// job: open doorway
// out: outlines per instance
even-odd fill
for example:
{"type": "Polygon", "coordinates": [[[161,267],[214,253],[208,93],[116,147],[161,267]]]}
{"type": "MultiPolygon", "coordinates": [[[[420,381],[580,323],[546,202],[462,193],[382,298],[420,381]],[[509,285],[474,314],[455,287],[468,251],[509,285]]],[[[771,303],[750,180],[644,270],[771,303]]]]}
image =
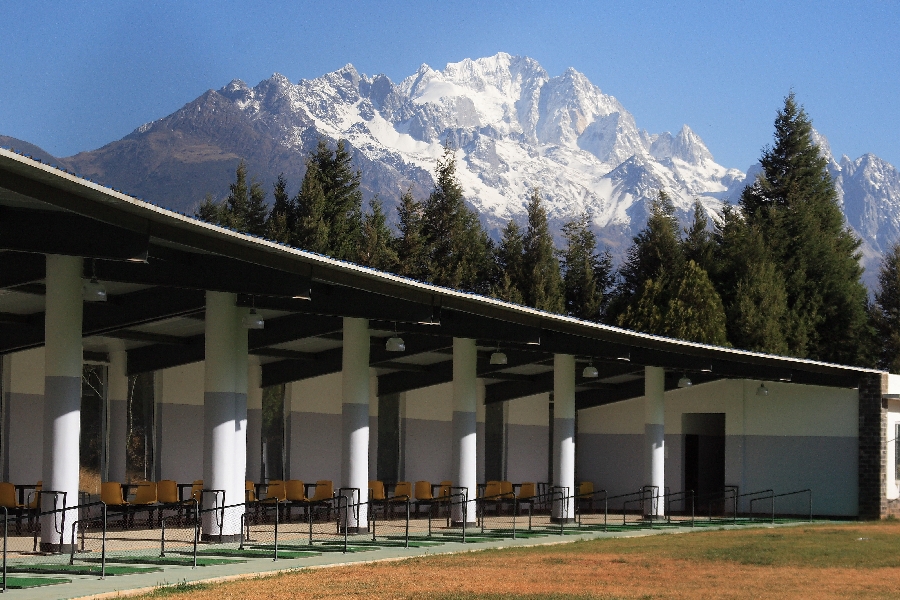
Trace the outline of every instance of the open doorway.
{"type": "Polygon", "coordinates": [[[684,413],[682,417],[682,429],[684,437],[684,490],[693,490],[698,499],[708,499],[722,494],[725,486],[725,413],[684,413]]]}

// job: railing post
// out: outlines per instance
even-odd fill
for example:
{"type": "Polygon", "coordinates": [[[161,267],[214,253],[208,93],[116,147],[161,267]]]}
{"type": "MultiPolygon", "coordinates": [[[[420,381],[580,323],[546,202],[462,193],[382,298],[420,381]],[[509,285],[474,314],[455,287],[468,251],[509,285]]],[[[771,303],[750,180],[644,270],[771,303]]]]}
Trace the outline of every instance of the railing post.
{"type": "MultiPolygon", "coordinates": [[[[278,498],[275,499],[274,536],[274,550],[273,561],[277,561],[278,553],[278,536],[279,514],[280,513],[279,500],[278,498]]],[[[311,540],[312,532],[310,526],[310,545],[312,544],[311,540]]]]}
{"type": "Polygon", "coordinates": [[[199,501],[199,500],[194,497],[194,502],[195,524],[194,529],[195,531],[193,547],[193,561],[192,568],[196,568],[197,564],[197,554],[200,531],[199,501]]]}
{"type": "Polygon", "coordinates": [[[518,510],[518,499],[514,497],[513,502],[512,537],[514,539],[516,539],[516,517],[518,510]]]}
{"type": "Polygon", "coordinates": [[[105,503],[102,503],[102,532],[101,555],[101,579],[105,579],[106,555],[107,520],[107,507],[105,503]]]}
{"type": "Polygon", "coordinates": [[[165,557],[165,527],[166,517],[162,517],[160,521],[161,527],[161,540],[160,553],[160,557],[165,557]]]}
{"type": "MultiPolygon", "coordinates": [[[[349,527],[348,528],[349,521],[350,509],[349,498],[344,497],[345,501],[344,515],[344,519],[343,523],[344,527],[344,544],[343,553],[346,554],[347,550],[348,533],[349,527]]],[[[358,504],[356,518],[357,526],[358,528],[358,504]]]]}
{"type": "Polygon", "coordinates": [[[240,528],[241,534],[239,546],[239,549],[242,550],[244,549],[244,542],[245,538],[244,531],[246,512],[241,514],[241,519],[240,528]]]}
{"type": "Polygon", "coordinates": [[[5,594],[7,587],[7,561],[8,539],[8,508],[4,506],[3,508],[4,518],[3,552],[2,579],[2,590],[5,594]]]}
{"type": "MultiPolygon", "coordinates": [[[[308,503],[306,507],[307,508],[307,512],[309,527],[309,546],[313,546],[313,516],[312,518],[314,504],[308,503]]],[[[276,502],[276,512],[277,510],[277,500],[276,502]]]]}
{"type": "Polygon", "coordinates": [[[409,538],[410,516],[410,499],[408,496],[406,499],[406,511],[405,534],[405,547],[408,548],[409,546],[409,538]]]}

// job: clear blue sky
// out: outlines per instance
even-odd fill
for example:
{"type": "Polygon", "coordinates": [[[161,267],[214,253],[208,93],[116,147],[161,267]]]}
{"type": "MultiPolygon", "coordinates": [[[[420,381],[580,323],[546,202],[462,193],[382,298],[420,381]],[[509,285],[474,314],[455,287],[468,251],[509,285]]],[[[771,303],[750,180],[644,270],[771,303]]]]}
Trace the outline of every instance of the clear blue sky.
{"type": "Polygon", "coordinates": [[[414,72],[422,62],[440,70],[446,63],[504,52],[533,57],[553,76],[572,66],[634,113],[638,126],[652,132],[677,131],[685,122],[702,137],[719,163],[745,170],[771,140],[775,111],[792,88],[836,153],[856,157],[869,151],[900,167],[900,2],[879,2],[512,2],[392,1],[335,3],[323,2],[161,2],[143,1],[39,2],[0,0],[0,133],[28,140],[59,156],[96,148],[125,135],[143,123],[170,114],[208,89],[218,89],[236,77],[252,85],[278,71],[293,81],[315,77],[350,63],[366,74],[386,73],[395,82],[414,72]]]}

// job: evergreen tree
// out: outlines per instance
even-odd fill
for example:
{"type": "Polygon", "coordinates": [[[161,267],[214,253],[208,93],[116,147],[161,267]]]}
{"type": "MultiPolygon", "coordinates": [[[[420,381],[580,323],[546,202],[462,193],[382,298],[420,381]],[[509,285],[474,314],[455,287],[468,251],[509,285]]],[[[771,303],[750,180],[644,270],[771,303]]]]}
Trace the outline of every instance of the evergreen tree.
{"type": "Polygon", "coordinates": [[[324,253],[339,259],[352,261],[357,259],[360,232],[362,223],[362,193],[360,189],[361,172],[352,170],[351,158],[343,140],[339,140],[333,152],[324,139],[320,139],[316,149],[311,154],[307,164],[316,166],[324,199],[322,218],[327,228],[327,245],[324,253]]]}
{"type": "Polygon", "coordinates": [[[247,172],[246,165],[242,159],[236,169],[236,177],[235,182],[229,185],[229,194],[226,198],[223,206],[221,216],[222,222],[221,224],[236,231],[246,231],[249,205],[249,188],[247,180],[247,172]]]}
{"type": "Polygon", "coordinates": [[[397,263],[397,254],[393,248],[393,237],[387,223],[381,202],[376,196],[369,203],[370,211],[364,216],[360,241],[359,264],[383,271],[393,271],[397,263]]]}
{"type": "Polygon", "coordinates": [[[522,290],[525,302],[529,306],[552,313],[562,313],[564,309],[564,301],[562,279],[548,222],[547,214],[542,202],[540,191],[536,187],[531,193],[527,208],[527,226],[523,238],[523,269],[525,276],[522,290]]]}
{"type": "Polygon", "coordinates": [[[395,240],[394,245],[398,260],[398,274],[415,279],[427,281],[429,270],[426,264],[427,257],[423,229],[423,204],[414,199],[409,188],[401,197],[398,207],[398,223],[399,235],[395,240]]]}
{"type": "Polygon", "coordinates": [[[695,201],[693,208],[693,217],[690,227],[685,230],[685,237],[682,243],[684,259],[693,261],[708,273],[715,268],[716,245],[709,227],[709,221],[707,213],[699,201],[695,201]]]}
{"type": "Polygon", "coordinates": [[[564,275],[565,305],[566,313],[577,318],[595,321],[599,320],[605,291],[609,285],[612,268],[612,257],[608,250],[599,254],[596,249],[596,237],[590,227],[591,219],[589,213],[585,212],[563,226],[563,236],[567,242],[562,261],[564,275]]]}
{"type": "Polygon", "coordinates": [[[465,206],[462,189],[455,174],[456,165],[454,152],[448,145],[436,168],[436,182],[433,190],[423,205],[422,216],[422,230],[424,238],[425,262],[429,269],[428,278],[433,283],[467,291],[488,292],[491,243],[475,212],[465,206]]]}
{"type": "Polygon", "coordinates": [[[617,286],[608,308],[608,319],[612,322],[616,322],[643,292],[643,288],[648,280],[660,281],[662,277],[680,272],[684,261],[679,233],[679,226],[674,214],[674,208],[668,195],[664,190],[660,190],[657,197],[651,204],[647,224],[635,237],[619,270],[617,286]]]}
{"type": "Polygon", "coordinates": [[[195,214],[195,217],[209,223],[218,225],[222,224],[222,206],[214,201],[212,194],[207,193],[203,201],[195,214]]]}
{"type": "Polygon", "coordinates": [[[244,227],[242,231],[256,236],[263,237],[266,233],[266,225],[269,208],[266,202],[266,194],[260,182],[253,180],[250,187],[246,215],[244,218],[244,227]]]}
{"type": "Polygon", "coordinates": [[[325,218],[325,212],[326,200],[319,170],[317,164],[311,160],[307,162],[307,169],[302,182],[300,190],[294,202],[296,209],[296,223],[291,238],[291,243],[300,248],[321,254],[328,254],[330,250],[329,241],[329,228],[325,218]]]}
{"type": "Polygon", "coordinates": [[[524,250],[523,235],[520,227],[514,220],[510,220],[503,231],[501,241],[495,249],[494,258],[495,267],[494,296],[505,301],[517,304],[524,304],[524,297],[522,291],[525,281],[523,259],[524,250]]]}
{"type": "Polygon", "coordinates": [[[721,300],[706,272],[690,259],[677,274],[663,274],[656,280],[650,279],[646,281],[639,295],[620,317],[620,325],[634,330],[686,340],[722,346],[728,346],[726,331],[726,316],[721,300]]]}
{"type": "Polygon", "coordinates": [[[221,204],[215,202],[208,193],[195,215],[200,219],[241,232],[261,236],[266,234],[266,222],[268,210],[265,200],[266,194],[260,183],[254,180],[248,184],[246,165],[242,159],[236,169],[235,182],[229,185],[229,194],[221,204]]]}
{"type": "Polygon", "coordinates": [[[859,249],[860,241],[845,223],[827,165],[812,137],[812,123],[791,92],[775,120],[775,144],[764,151],[761,161],[763,171],[754,183],[746,188],[741,199],[741,208],[749,224],[758,228],[784,278],[788,309],[786,339],[790,354],[828,361],[853,364],[865,362],[868,328],[866,311],[867,293],[860,280],[859,249]]]}
{"type": "Polygon", "coordinates": [[[296,225],[295,207],[289,197],[287,190],[287,183],[283,174],[280,174],[275,182],[273,193],[274,203],[266,221],[266,237],[271,240],[290,245],[292,241],[292,234],[296,225]]]}
{"type": "Polygon", "coordinates": [[[879,287],[875,295],[875,302],[872,308],[872,318],[875,330],[876,350],[879,367],[888,370],[893,373],[900,373],[900,243],[895,243],[883,258],[878,277],[879,287]]]}

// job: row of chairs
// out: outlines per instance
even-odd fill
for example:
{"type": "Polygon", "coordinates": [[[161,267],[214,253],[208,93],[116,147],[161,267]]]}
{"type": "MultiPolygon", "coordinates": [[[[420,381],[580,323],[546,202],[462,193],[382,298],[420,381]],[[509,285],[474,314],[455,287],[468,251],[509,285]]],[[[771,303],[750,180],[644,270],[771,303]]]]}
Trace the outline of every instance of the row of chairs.
{"type": "Polygon", "coordinates": [[[42,481],[38,481],[34,487],[33,491],[29,493],[28,499],[23,503],[19,502],[16,487],[13,483],[5,482],[0,482],[0,506],[6,507],[9,514],[15,518],[16,533],[20,532],[21,519],[25,516],[31,529],[40,507],[40,495],[42,488],[42,481]]]}

